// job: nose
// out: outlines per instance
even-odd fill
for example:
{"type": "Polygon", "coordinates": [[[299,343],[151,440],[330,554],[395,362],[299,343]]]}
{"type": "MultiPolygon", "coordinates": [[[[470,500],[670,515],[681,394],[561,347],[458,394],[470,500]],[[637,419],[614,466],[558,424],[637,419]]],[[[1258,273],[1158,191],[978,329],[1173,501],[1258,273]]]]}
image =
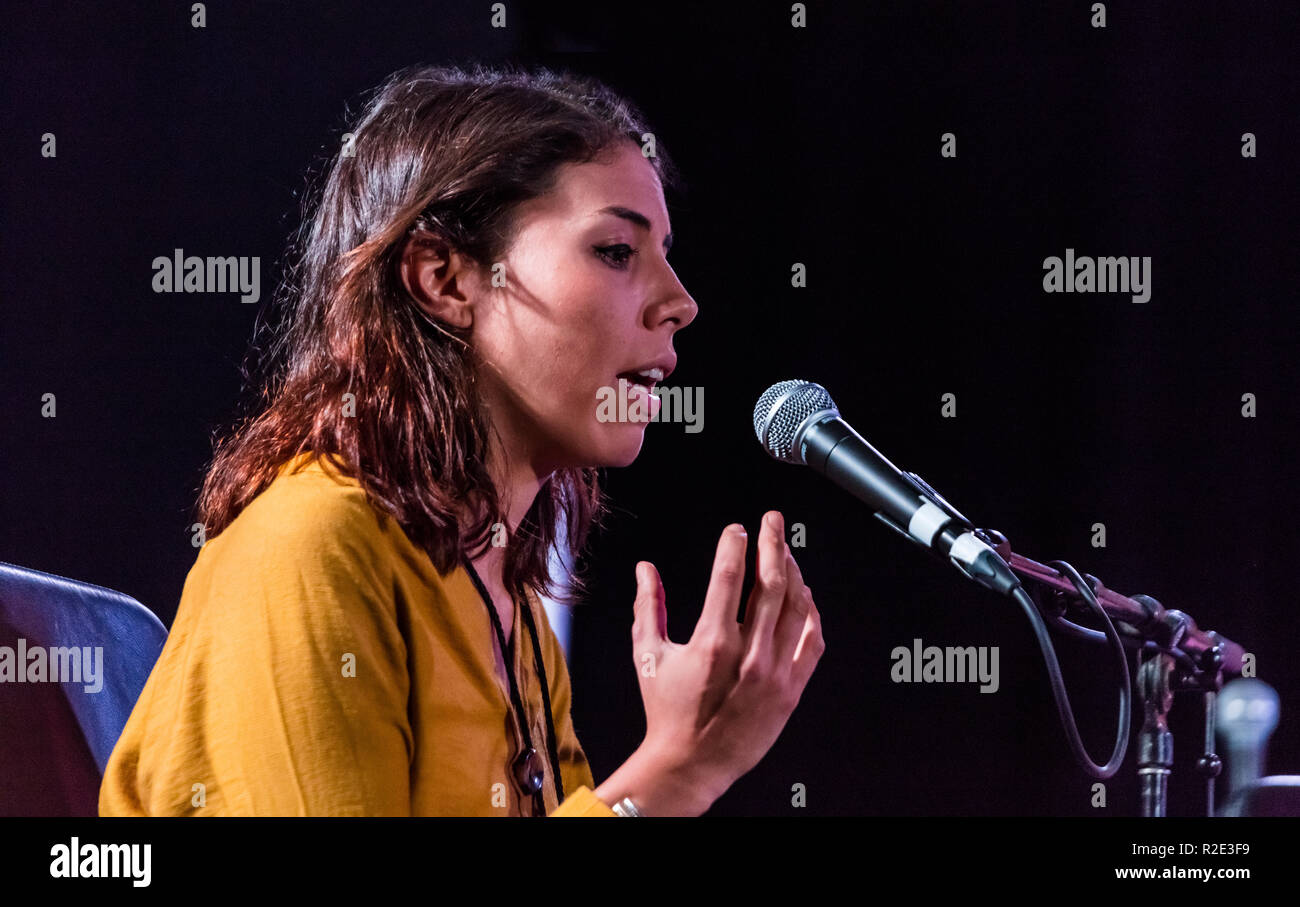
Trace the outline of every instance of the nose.
{"type": "Polygon", "coordinates": [[[672,322],[676,324],[675,330],[680,330],[690,324],[698,313],[698,305],[677,277],[671,266],[666,261],[662,263],[667,272],[667,284],[657,301],[648,307],[646,314],[646,326],[653,330],[665,322],[672,322]]]}

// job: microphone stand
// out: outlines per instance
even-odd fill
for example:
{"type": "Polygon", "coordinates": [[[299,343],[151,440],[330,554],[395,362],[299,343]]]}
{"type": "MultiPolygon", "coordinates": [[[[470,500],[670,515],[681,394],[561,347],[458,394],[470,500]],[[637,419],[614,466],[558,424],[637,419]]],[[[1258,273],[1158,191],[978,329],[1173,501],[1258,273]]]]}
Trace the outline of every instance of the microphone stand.
{"type": "MultiPolygon", "coordinates": [[[[1156,599],[1145,595],[1127,596],[1105,587],[1097,577],[1084,573],[1086,581],[1127,645],[1139,651],[1137,682],[1144,718],[1138,737],[1137,765],[1143,817],[1167,816],[1168,779],[1173,766],[1173,738],[1166,721],[1176,693],[1191,692],[1204,694],[1205,744],[1196,770],[1207,782],[1207,816],[1214,816],[1214,781],[1222,769],[1221,759],[1214,751],[1214,702],[1227,674],[1241,675],[1244,653],[1241,646],[1215,632],[1202,631],[1187,613],[1164,608],[1156,599]]],[[[977,529],[974,533],[997,552],[1015,573],[1036,583],[1045,593],[1045,599],[1031,595],[1045,617],[1065,632],[1094,641],[1105,641],[1105,635],[1067,620],[1066,615],[1070,610],[1084,610],[1082,597],[1071,581],[1054,568],[1013,552],[1006,537],[995,530],[977,529]]]]}
{"type": "MultiPolygon", "coordinates": [[[[1214,779],[1222,772],[1222,759],[1215,753],[1215,701],[1226,674],[1241,675],[1245,652],[1240,645],[1215,632],[1202,631],[1186,612],[1164,608],[1156,599],[1146,595],[1127,596],[1105,587],[1096,576],[1082,575],[1125,646],[1137,650],[1139,661],[1137,684],[1144,717],[1138,737],[1137,765],[1143,817],[1167,816],[1168,779],[1173,766],[1173,738],[1166,721],[1176,692],[1196,692],[1204,695],[1205,743],[1196,771],[1207,781],[1206,812],[1214,817],[1214,779]]],[[[1069,578],[1052,567],[1013,552],[1006,537],[998,531],[977,528],[916,472],[900,473],[921,494],[991,547],[1016,574],[1037,584],[1047,600],[1025,589],[1044,618],[1063,632],[1094,642],[1109,643],[1106,634],[1074,623],[1065,616],[1071,609],[1091,614],[1082,595],[1069,578]]],[[[897,533],[931,553],[935,553],[887,515],[877,511],[874,516],[897,533]]]]}

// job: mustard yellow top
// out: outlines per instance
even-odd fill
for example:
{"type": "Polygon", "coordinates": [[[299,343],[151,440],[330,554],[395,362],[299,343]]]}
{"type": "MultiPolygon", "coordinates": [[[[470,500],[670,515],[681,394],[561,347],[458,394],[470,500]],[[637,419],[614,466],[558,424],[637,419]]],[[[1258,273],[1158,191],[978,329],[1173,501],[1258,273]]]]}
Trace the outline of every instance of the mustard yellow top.
{"type": "MultiPolygon", "coordinates": [[[[495,637],[486,606],[463,567],[442,576],[395,522],[370,505],[358,483],[309,453],[295,457],[225,530],[205,544],[187,578],[171,634],[110,758],[100,790],[99,809],[102,816],[217,815],[296,816],[530,816],[533,802],[519,793],[508,767],[521,748],[507,690],[498,676],[495,637]]],[[[533,611],[549,686],[565,802],[557,805],[546,738],[544,708],[529,636],[516,603],[512,663],[534,744],[545,765],[544,802],[551,816],[614,816],[594,794],[593,776],[572,724],[570,680],[562,650],[536,596],[529,591],[528,605],[533,611]]]]}

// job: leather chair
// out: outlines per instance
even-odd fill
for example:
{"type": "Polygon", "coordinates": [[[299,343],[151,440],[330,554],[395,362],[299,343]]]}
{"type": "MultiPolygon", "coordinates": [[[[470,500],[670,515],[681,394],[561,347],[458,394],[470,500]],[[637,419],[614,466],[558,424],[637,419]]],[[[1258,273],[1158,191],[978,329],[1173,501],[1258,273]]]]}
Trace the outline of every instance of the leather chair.
{"type": "Polygon", "coordinates": [[[167,638],[167,630],[152,612],[129,596],[102,587],[0,562],[0,648],[0,689],[0,816],[96,816],[100,781],[107,762],[167,638]],[[20,681],[36,663],[29,657],[19,664],[19,647],[29,653],[42,648],[46,682],[20,681]],[[82,665],[72,648],[90,656],[80,680],[51,679],[55,661],[62,672],[82,665]],[[94,661],[96,650],[102,655],[97,666],[94,661]]]}

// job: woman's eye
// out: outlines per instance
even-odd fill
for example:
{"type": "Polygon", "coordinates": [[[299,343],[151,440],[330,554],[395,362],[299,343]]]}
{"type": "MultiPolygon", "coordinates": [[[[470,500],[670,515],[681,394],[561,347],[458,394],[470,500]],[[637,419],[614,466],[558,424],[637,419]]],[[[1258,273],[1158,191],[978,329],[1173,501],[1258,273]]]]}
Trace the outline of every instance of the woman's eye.
{"type": "Polygon", "coordinates": [[[601,258],[612,266],[621,269],[625,269],[630,261],[632,256],[637,254],[637,250],[626,244],[618,244],[610,246],[595,247],[595,251],[601,258]]]}

